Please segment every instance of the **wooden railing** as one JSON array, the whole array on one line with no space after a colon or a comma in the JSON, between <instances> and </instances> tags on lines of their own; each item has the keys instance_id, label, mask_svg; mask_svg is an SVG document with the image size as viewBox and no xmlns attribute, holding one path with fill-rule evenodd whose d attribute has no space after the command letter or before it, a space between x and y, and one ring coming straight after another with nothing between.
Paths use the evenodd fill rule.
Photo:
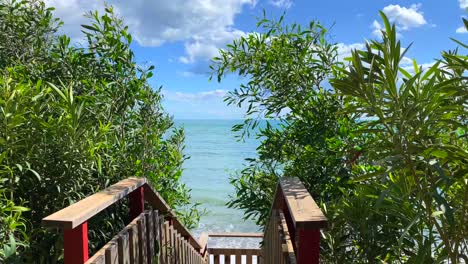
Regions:
<instances>
[{"instance_id":1,"label":"wooden railing","mask_svg":"<svg viewBox=\"0 0 468 264\"><path fill-rule=\"evenodd\" d=\"M43 219L43 226L61 228L64 232L64 258L65 264L104 263L122 263L203 264L209 263L212 256L213 263L238 264L262 263L269 264L284 263L315 264L319 263L320 247L320 229L327 227L327 220L303 185L298 179L288 178L281 179L278 185L272 207L269 221L264 234L254 233L242 233L202 234L199 240L195 239L191 233L181 224L170 208L154 189L148 185L145 178L129 178L82 200ZM127 226L92 257L88 258L88 236L87 221L100 212L128 195L129 197L131 223ZM208 247L208 242L209 238L263 238L262 246L257 248L242 248ZM145 200L151 206L151 210L144 211Z\"/></svg>"},{"instance_id":2,"label":"wooden railing","mask_svg":"<svg viewBox=\"0 0 468 264\"><path fill-rule=\"evenodd\" d=\"M320 229L327 227L327 220L320 209L299 179L293 178L282 178L278 184L270 215L269 223L265 229L263 245L263 251L264 263L273 264L291 263L306 264L318 264L320 253Z\"/></svg>"},{"instance_id":3,"label":"wooden railing","mask_svg":"<svg viewBox=\"0 0 468 264\"><path fill-rule=\"evenodd\" d=\"M209 261L213 256L213 262L210 261L210 264L217 264L221 263L230 264L242 264L240 263L252 264L256 259L256 263L261 263L262 250L259 245L259 247L251 248L253 247L235 247L237 248L229 247L214 247L208 246L208 257ZM211 233L203 236L207 236L209 238L225 238L232 239L255 238L263 238L263 233Z\"/></svg>"},{"instance_id":4,"label":"wooden railing","mask_svg":"<svg viewBox=\"0 0 468 264\"><path fill-rule=\"evenodd\" d=\"M102 263L176 263L199 264L206 263L206 243L200 243L178 220L167 204L151 186L147 184L146 179L142 178L129 178L82 200L43 219L42 224L47 227L61 228L64 232L64 258L65 264ZM128 225L91 258L88 257L88 248L87 221L94 216L127 195L130 201L130 217L133 221ZM144 211L144 203L146 199L152 210Z\"/></svg>"}]
</instances>

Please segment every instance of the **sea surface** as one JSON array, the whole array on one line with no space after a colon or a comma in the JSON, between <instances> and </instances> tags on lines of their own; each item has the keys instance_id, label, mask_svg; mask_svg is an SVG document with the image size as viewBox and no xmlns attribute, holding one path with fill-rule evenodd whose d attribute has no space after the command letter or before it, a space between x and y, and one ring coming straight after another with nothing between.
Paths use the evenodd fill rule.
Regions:
<instances>
[{"instance_id":1,"label":"sea surface","mask_svg":"<svg viewBox=\"0 0 468 264\"><path fill-rule=\"evenodd\" d=\"M243 121L241 120L175 120L176 126L184 126L186 138L184 154L191 156L184 164L184 170L182 179L191 190L192 201L200 203L207 212L201 219L200 226L193 232L197 236L202 232L260 232L260 227L250 220L243 221L243 211L229 208L225 205L229 200L229 195L234 195L234 189L229 179L234 172L243 168L245 158L256 156L256 148L260 141L252 137L240 142L235 138L235 134L231 130L232 126Z\"/></svg>"}]
</instances>

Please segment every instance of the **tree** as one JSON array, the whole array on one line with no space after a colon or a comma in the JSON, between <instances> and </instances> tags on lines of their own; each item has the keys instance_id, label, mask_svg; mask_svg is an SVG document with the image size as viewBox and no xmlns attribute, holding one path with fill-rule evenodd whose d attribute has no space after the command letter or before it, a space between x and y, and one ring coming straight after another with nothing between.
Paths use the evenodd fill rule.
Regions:
<instances>
[{"instance_id":1,"label":"tree","mask_svg":"<svg viewBox=\"0 0 468 264\"><path fill-rule=\"evenodd\" d=\"M180 180L182 171L184 131L174 126L173 119L162 109L160 89L153 89L147 81L153 76L153 66L143 69L137 65L131 46L132 38L122 20L116 17L110 5L101 16L96 12L89 12L90 25L83 25L83 30L88 44L81 46L72 44L69 37L55 35L60 23L52 15L53 8L46 8L42 1L1 1L0 12L0 41L0 170L0 261L27 263L35 262L48 263L60 262L62 257L62 234L41 228L40 223L42 218L122 179L132 176L146 177L189 226L196 224L198 217L197 209L190 206L190 192ZM96 250L112 237L128 221L126 204L123 202L102 212L90 222L90 249Z\"/></svg>"},{"instance_id":2,"label":"tree","mask_svg":"<svg viewBox=\"0 0 468 264\"><path fill-rule=\"evenodd\" d=\"M236 73L249 81L227 95L226 102L246 108L247 121L234 127L233 131L242 131L242 137L254 132L262 140L257 152L258 158L247 159L247 167L231 179L236 191L228 205L246 210L245 218L255 218L260 225L266 223L278 177L300 177L329 219L330 228L323 233L322 260L326 263L373 263L377 261L388 263L425 263L449 260L453 263L466 258L467 181L466 100L466 56L458 55L456 51L443 53L443 59L424 72L415 62L414 75L399 66L406 52L396 38L396 32L382 12L385 28L382 33L382 39L369 42L363 51L354 51L349 65L338 61L336 46L327 42L325 29L316 21L303 31L299 25L285 26L282 18L277 22L265 19L258 21L261 31L236 40L214 60L212 67L219 80L227 73ZM256 129L262 118L277 118L279 123L266 119L264 127Z\"/></svg>"}]
</instances>

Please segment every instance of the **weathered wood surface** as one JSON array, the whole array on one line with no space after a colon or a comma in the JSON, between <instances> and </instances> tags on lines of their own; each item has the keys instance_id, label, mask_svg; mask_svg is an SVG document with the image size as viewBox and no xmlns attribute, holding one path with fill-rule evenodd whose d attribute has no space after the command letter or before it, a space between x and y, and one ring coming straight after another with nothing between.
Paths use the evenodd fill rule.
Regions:
<instances>
[{"instance_id":1,"label":"weathered wood surface","mask_svg":"<svg viewBox=\"0 0 468 264\"><path fill-rule=\"evenodd\" d=\"M211 237L221 237L234 238L238 237L239 238L261 238L263 237L263 233L233 233L229 232L231 233L209 233L208 236Z\"/></svg>"},{"instance_id":2,"label":"weathered wood surface","mask_svg":"<svg viewBox=\"0 0 468 264\"><path fill-rule=\"evenodd\" d=\"M160 213L165 214L167 218L171 218L172 224L176 230L178 230L182 236L186 237L190 237L190 243L195 249L199 250L203 247L199 243L194 237L192 233L176 218L176 215L170 207L159 194L159 193L155 191L153 187L147 184L144 185L145 194L145 198L155 211L156 210L160 212Z\"/></svg>"},{"instance_id":3,"label":"weathered wood surface","mask_svg":"<svg viewBox=\"0 0 468 264\"><path fill-rule=\"evenodd\" d=\"M66 229L72 229L83 223L117 201L128 195L129 193L146 184L146 178L128 178L117 183L104 190L90 196L63 209L53 214L48 216L42 220L42 225L46 227L54 227Z\"/></svg>"},{"instance_id":4,"label":"weathered wood surface","mask_svg":"<svg viewBox=\"0 0 468 264\"><path fill-rule=\"evenodd\" d=\"M322 212L300 180L296 178L287 177L280 179L280 184L284 199L296 229L318 229L327 227L327 219Z\"/></svg>"}]
</instances>

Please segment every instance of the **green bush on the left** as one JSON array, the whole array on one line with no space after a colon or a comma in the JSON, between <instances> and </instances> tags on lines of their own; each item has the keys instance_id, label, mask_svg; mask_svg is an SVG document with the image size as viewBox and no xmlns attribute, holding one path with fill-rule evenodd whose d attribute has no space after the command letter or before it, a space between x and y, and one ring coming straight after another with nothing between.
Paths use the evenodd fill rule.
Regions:
<instances>
[{"instance_id":1,"label":"green bush on the left","mask_svg":"<svg viewBox=\"0 0 468 264\"><path fill-rule=\"evenodd\" d=\"M133 176L144 176L148 179L189 226L195 226L199 215L196 207L190 207L190 191L179 181L182 171L184 133L182 129L174 127L173 120L162 108L160 89L153 89L147 81L152 77L154 67L142 68L136 63L134 54L130 47L132 38L122 20L115 16L112 7L108 6L102 16L95 11L87 14L90 24L83 26L84 41L71 41L69 37L56 34L62 23L53 17L53 9L46 7L42 1L0 1L0 263L60 263L63 257L61 232L41 228L40 223L42 218L122 179ZM128 221L125 202L104 211L90 222L90 250L94 251L112 237Z\"/></svg>"}]
</instances>

